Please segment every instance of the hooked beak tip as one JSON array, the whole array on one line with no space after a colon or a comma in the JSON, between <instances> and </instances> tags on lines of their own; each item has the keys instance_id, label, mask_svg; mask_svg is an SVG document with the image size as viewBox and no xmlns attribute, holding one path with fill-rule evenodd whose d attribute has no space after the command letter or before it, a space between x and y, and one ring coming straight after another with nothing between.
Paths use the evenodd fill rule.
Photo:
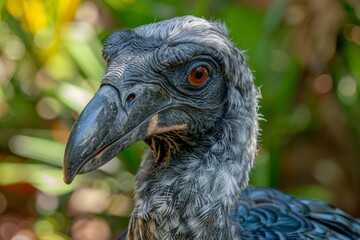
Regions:
<instances>
[{"instance_id":1,"label":"hooked beak tip","mask_svg":"<svg viewBox=\"0 0 360 240\"><path fill-rule=\"evenodd\" d=\"M64 171L63 180L65 183L69 185L70 184L71 184L74 179L75 175L69 173L68 169L65 168Z\"/></svg>"},{"instance_id":2,"label":"hooked beak tip","mask_svg":"<svg viewBox=\"0 0 360 240\"><path fill-rule=\"evenodd\" d=\"M63 180L67 185L70 185L72 181L73 180L68 179L70 178L64 177Z\"/></svg>"}]
</instances>

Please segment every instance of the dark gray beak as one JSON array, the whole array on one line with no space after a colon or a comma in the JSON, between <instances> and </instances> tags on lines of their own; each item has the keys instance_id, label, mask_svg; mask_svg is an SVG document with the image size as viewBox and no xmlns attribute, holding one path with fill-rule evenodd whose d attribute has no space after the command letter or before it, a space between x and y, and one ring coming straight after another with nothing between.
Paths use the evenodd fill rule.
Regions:
<instances>
[{"instance_id":1,"label":"dark gray beak","mask_svg":"<svg viewBox=\"0 0 360 240\"><path fill-rule=\"evenodd\" d=\"M77 174L87 173L100 167L109 161L126 148L136 142L153 135L160 134L171 131L186 130L187 126L173 108L179 105L179 101L168 96L160 86L148 84L139 84L127 85L123 84L119 78L108 77L103 80L102 85L93 98L87 105L74 125L66 146L64 160L64 180L67 184L71 183Z\"/></svg>"},{"instance_id":2,"label":"dark gray beak","mask_svg":"<svg viewBox=\"0 0 360 240\"><path fill-rule=\"evenodd\" d=\"M149 125L147 119L141 116L131 116L130 112L136 112L142 109L134 109L126 111L122 105L119 91L110 85L103 85L98 91L83 111L73 127L68 141L66 147L64 159L64 180L67 184L71 183L76 175L88 172L98 168L106 163L113 158L124 149L137 141L142 139L148 135L147 129Z\"/></svg>"}]
</instances>

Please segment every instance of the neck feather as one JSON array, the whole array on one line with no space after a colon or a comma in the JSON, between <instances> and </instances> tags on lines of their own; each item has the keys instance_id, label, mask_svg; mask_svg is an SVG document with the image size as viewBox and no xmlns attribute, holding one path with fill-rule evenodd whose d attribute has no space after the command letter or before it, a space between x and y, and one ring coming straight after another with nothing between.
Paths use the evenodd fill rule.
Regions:
<instances>
[{"instance_id":1,"label":"neck feather","mask_svg":"<svg viewBox=\"0 0 360 240\"><path fill-rule=\"evenodd\" d=\"M156 161L152 152L148 152L144 157L142 165L136 177L135 207L130 225L128 239L239 239L240 227L230 219L228 213L242 189L248 184L249 174L252 167L256 152L257 122L256 109L252 108L247 109L238 91L232 87L233 91L229 91L229 99L237 100L226 103L224 115L212 130L201 136L196 142L196 146L188 149L181 149L177 155L171 156L170 161L165 165ZM256 100L252 106L256 106Z\"/></svg>"}]
</instances>

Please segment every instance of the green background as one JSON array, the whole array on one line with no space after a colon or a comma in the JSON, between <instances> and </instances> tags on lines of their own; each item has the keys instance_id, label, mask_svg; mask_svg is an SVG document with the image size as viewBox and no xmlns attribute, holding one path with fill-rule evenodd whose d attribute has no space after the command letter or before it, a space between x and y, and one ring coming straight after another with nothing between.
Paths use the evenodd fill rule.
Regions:
<instances>
[{"instance_id":1,"label":"green background","mask_svg":"<svg viewBox=\"0 0 360 240\"><path fill-rule=\"evenodd\" d=\"M131 212L133 189L133 175L137 170L141 156L146 147L143 143L135 144L102 169L76 178L75 182L68 186L62 182L62 160L64 149L72 124L98 87L104 71L105 64L101 57L102 43L109 34L119 29L130 28L172 17L189 14L223 22L229 27L232 41L245 52L262 93L260 111L262 115L260 140L256 168L252 173L251 180L253 185L274 187L294 195L325 200L360 218L360 102L359 95L360 73L360 5L358 1L344 0L305 0L301 1L279 0L232 0L222 1L200 0L169 1L121 0L92 1L72 0L9 0L0 2L0 239L10 239L14 236L29 239L115 239L127 225L128 217Z\"/></svg>"}]
</instances>

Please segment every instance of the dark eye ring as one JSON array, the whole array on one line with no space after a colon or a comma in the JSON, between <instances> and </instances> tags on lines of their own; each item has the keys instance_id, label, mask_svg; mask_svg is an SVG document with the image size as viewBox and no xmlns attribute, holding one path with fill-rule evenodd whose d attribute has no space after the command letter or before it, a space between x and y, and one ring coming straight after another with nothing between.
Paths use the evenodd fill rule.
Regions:
<instances>
[{"instance_id":1,"label":"dark eye ring","mask_svg":"<svg viewBox=\"0 0 360 240\"><path fill-rule=\"evenodd\" d=\"M195 67L191 72L188 78L189 83L193 85L194 86L199 86L205 83L208 78L209 74L209 70L206 66L202 65Z\"/></svg>"}]
</instances>

